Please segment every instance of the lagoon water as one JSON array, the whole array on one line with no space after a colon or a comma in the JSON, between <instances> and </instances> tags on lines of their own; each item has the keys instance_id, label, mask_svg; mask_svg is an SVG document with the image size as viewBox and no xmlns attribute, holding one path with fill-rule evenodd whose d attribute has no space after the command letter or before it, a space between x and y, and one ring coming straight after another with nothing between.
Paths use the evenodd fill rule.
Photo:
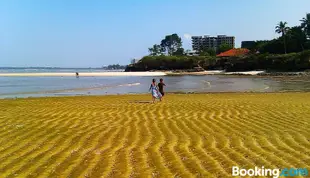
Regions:
<instances>
[{"instance_id":1,"label":"lagoon water","mask_svg":"<svg viewBox=\"0 0 310 178\"><path fill-rule=\"evenodd\" d=\"M152 78L164 78L167 87L165 88L167 92L246 92L266 92L289 91L310 91L310 81L292 81L276 80L268 78L246 77L227 76L215 75L206 75L204 76L161 76L156 77L146 76L124 76L102 77L98 76L92 77L63 77L59 76L55 77L26 77L22 76L16 77L0 77L0 98L29 97L58 96L87 95L127 94L138 93L148 93L148 91ZM39 69L35 70L15 69L1 69L0 73L12 73L16 72L20 73L37 72L71 72L105 72L101 70L92 71L89 69L55 69L43 70Z\"/></svg>"}]
</instances>

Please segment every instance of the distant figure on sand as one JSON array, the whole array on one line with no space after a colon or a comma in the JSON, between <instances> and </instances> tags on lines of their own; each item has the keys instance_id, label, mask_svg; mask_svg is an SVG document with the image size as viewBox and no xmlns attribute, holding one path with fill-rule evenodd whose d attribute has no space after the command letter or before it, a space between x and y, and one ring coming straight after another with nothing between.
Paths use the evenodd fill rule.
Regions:
<instances>
[{"instance_id":1,"label":"distant figure on sand","mask_svg":"<svg viewBox=\"0 0 310 178\"><path fill-rule=\"evenodd\" d=\"M156 99L160 99L161 102L162 97L161 93L160 93L156 84L156 80L154 79L153 78L152 83L149 89L151 91L152 95L152 100L154 104L155 100Z\"/></svg>"},{"instance_id":2,"label":"distant figure on sand","mask_svg":"<svg viewBox=\"0 0 310 178\"><path fill-rule=\"evenodd\" d=\"M160 80L160 83L158 83L159 92L161 93L162 97L165 95L164 90L164 86L166 86L165 83L164 84L162 77Z\"/></svg>"},{"instance_id":3,"label":"distant figure on sand","mask_svg":"<svg viewBox=\"0 0 310 178\"><path fill-rule=\"evenodd\" d=\"M80 73L76 72L76 78L79 78L79 74Z\"/></svg>"}]
</instances>

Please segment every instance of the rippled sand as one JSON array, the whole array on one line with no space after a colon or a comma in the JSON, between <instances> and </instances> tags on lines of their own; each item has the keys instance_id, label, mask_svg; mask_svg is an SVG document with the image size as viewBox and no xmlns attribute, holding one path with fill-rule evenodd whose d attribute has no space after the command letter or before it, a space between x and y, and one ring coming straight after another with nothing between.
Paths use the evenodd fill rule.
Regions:
<instances>
[{"instance_id":1,"label":"rippled sand","mask_svg":"<svg viewBox=\"0 0 310 178\"><path fill-rule=\"evenodd\" d=\"M300 167L310 169L310 93L286 93L252 94L233 93L229 94L168 94L163 103L149 104L150 96L146 95L134 95L83 97L37 98L10 100L0 100L0 178L13 177L143 177L231 177L231 166L239 166L245 168L252 168L256 166L264 166L268 168Z\"/></svg>"}]
</instances>

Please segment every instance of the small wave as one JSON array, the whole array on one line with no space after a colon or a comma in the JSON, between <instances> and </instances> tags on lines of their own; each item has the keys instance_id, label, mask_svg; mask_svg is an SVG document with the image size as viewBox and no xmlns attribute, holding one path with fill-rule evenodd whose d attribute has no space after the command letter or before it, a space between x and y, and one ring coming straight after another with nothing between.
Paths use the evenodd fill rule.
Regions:
<instances>
[{"instance_id":1,"label":"small wave","mask_svg":"<svg viewBox=\"0 0 310 178\"><path fill-rule=\"evenodd\" d=\"M211 82L204 80L200 80L204 83L207 84L207 87L204 87L204 89L211 88Z\"/></svg>"},{"instance_id":2,"label":"small wave","mask_svg":"<svg viewBox=\"0 0 310 178\"><path fill-rule=\"evenodd\" d=\"M201 81L209 85L210 87L211 83L208 81L204 80Z\"/></svg>"},{"instance_id":3,"label":"small wave","mask_svg":"<svg viewBox=\"0 0 310 178\"><path fill-rule=\"evenodd\" d=\"M122 84L117 86L136 86L141 84L139 83L130 83L128 84Z\"/></svg>"}]
</instances>

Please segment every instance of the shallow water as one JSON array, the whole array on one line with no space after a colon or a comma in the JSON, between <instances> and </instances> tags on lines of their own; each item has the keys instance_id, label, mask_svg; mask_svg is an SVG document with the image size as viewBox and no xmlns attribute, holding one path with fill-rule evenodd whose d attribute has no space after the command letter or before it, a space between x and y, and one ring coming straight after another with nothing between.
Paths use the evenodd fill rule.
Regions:
<instances>
[{"instance_id":1,"label":"shallow water","mask_svg":"<svg viewBox=\"0 0 310 178\"><path fill-rule=\"evenodd\" d=\"M82 77L78 78L74 77L0 77L0 98L25 97L59 96L82 95L95 95L118 94L143 93L147 93L152 79L153 77L144 77L130 76L126 77L122 76L116 77ZM310 91L310 81L282 81L278 80L253 77L241 77L225 76L209 75L207 76L166 76L162 77L167 85L165 89L168 92L265 92L288 91ZM159 77L154 77L158 80L159 80Z\"/></svg>"}]
</instances>

